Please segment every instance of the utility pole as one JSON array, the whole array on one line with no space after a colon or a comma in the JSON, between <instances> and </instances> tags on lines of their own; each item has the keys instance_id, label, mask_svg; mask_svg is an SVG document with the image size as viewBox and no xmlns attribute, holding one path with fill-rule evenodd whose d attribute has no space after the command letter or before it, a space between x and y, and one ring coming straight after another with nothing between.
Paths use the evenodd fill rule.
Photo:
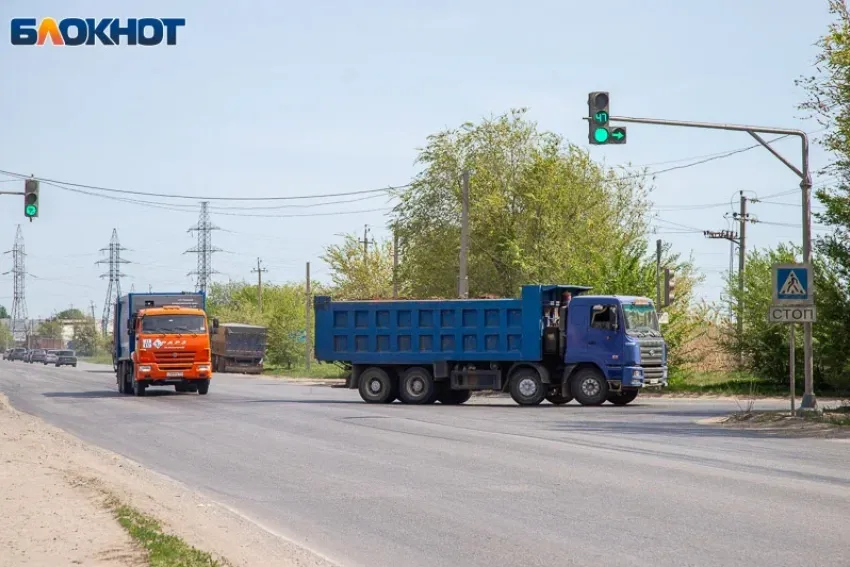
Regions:
<instances>
[{"instance_id":1,"label":"utility pole","mask_svg":"<svg viewBox=\"0 0 850 567\"><path fill-rule=\"evenodd\" d=\"M469 192L470 174L468 170L462 171L462 205L461 228L460 256L459 263L459 297L465 299L469 297L468 263L469 231Z\"/></svg>"},{"instance_id":2,"label":"utility pole","mask_svg":"<svg viewBox=\"0 0 850 567\"><path fill-rule=\"evenodd\" d=\"M257 261L257 268L253 269L251 273L257 273L258 279L258 308L262 314L263 309L262 292L262 273L269 271L261 266L261 260L258 256Z\"/></svg>"},{"instance_id":3,"label":"utility pole","mask_svg":"<svg viewBox=\"0 0 850 567\"><path fill-rule=\"evenodd\" d=\"M130 262L121 258L121 252L127 249L120 245L117 233L117 229L113 229L112 236L108 247L101 249L102 253L108 251L108 259L100 260L95 264L108 264L108 272L99 276L102 278L108 278L108 283L105 301L101 323L101 331L103 336L107 336L109 320L112 314L112 307L117 303L117 299L121 297L121 286L120 282L121 278L125 276L120 269L121 265Z\"/></svg>"},{"instance_id":4,"label":"utility pole","mask_svg":"<svg viewBox=\"0 0 850 567\"><path fill-rule=\"evenodd\" d=\"M737 303L737 333L739 344L742 344L743 338L744 308L745 274L746 248L746 229L747 223L751 221L750 216L747 212L747 199L740 190L740 211L732 216L739 222L740 237L738 243L739 260L738 273L738 279L739 295ZM743 367L744 360L743 349L739 353L739 364Z\"/></svg>"},{"instance_id":5,"label":"utility pole","mask_svg":"<svg viewBox=\"0 0 850 567\"><path fill-rule=\"evenodd\" d=\"M663 244L661 239L657 239L656 244L656 309L659 309L661 306L661 272L662 250L662 244Z\"/></svg>"},{"instance_id":6,"label":"utility pole","mask_svg":"<svg viewBox=\"0 0 850 567\"><path fill-rule=\"evenodd\" d=\"M393 298L397 300L399 291L398 278L399 254L399 238L397 229L395 225L393 225Z\"/></svg>"},{"instance_id":7,"label":"utility pole","mask_svg":"<svg viewBox=\"0 0 850 567\"><path fill-rule=\"evenodd\" d=\"M18 224L13 249L5 253L12 253L13 265L12 273L14 282L13 293L13 301L11 317L11 330L16 343L22 331L27 342L27 346L29 346L29 336L27 322L28 316L25 295L26 270L25 261L26 256L23 236L21 226Z\"/></svg>"},{"instance_id":8,"label":"utility pole","mask_svg":"<svg viewBox=\"0 0 850 567\"><path fill-rule=\"evenodd\" d=\"M305 368L309 371L311 367L311 323L311 315L312 311L310 271L310 262L306 262L306 273L305 294L306 298L305 325L305 344L306 348L305 361Z\"/></svg>"},{"instance_id":9,"label":"utility pole","mask_svg":"<svg viewBox=\"0 0 850 567\"><path fill-rule=\"evenodd\" d=\"M363 240L358 241L363 244L364 248L364 264L368 262L368 250L369 242L368 237L370 230L368 225L364 225L364 233Z\"/></svg>"},{"instance_id":10,"label":"utility pole","mask_svg":"<svg viewBox=\"0 0 850 567\"><path fill-rule=\"evenodd\" d=\"M710 239L724 239L730 241L730 253L734 250L734 246L738 243L739 251L743 249L742 240L738 238L738 233L728 230L721 231L703 231L704 236ZM743 291L743 280L739 280L739 296L737 304L738 308L737 319L738 326L737 331L738 344L742 345L742 329L743 313L742 309ZM740 266L739 275L743 273L743 265L745 258L742 253L739 258ZM743 364L743 350L739 348L739 364ZM731 254L730 257L730 276L731 278L733 265Z\"/></svg>"},{"instance_id":11,"label":"utility pole","mask_svg":"<svg viewBox=\"0 0 850 567\"><path fill-rule=\"evenodd\" d=\"M195 232L197 236L197 245L183 253L193 253L197 254L197 262L196 269L188 274L196 276L196 291L206 293L210 283L212 275L216 273L212 268L212 254L222 250L212 246L211 239L212 231L220 229L211 222L209 210L209 202L205 201L201 203L201 211L199 217L198 223L186 231L190 233Z\"/></svg>"},{"instance_id":12,"label":"utility pole","mask_svg":"<svg viewBox=\"0 0 850 567\"><path fill-rule=\"evenodd\" d=\"M91 315L93 320L96 321L95 312L95 304L93 300L90 302Z\"/></svg>"}]
</instances>

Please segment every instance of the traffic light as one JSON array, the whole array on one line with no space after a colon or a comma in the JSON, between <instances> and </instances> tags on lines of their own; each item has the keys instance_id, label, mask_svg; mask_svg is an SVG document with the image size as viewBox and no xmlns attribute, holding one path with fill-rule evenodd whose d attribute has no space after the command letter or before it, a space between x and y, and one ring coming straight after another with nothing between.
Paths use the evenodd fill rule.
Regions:
<instances>
[{"instance_id":1,"label":"traffic light","mask_svg":"<svg viewBox=\"0 0 850 567\"><path fill-rule=\"evenodd\" d=\"M24 202L25 206L24 212L26 217L31 219L39 216L39 181L35 179L27 179L25 182Z\"/></svg>"},{"instance_id":2,"label":"traffic light","mask_svg":"<svg viewBox=\"0 0 850 567\"><path fill-rule=\"evenodd\" d=\"M675 298L675 274L668 268L666 267L664 277L664 307L667 307L671 305Z\"/></svg>"},{"instance_id":3,"label":"traffic light","mask_svg":"<svg viewBox=\"0 0 850 567\"><path fill-rule=\"evenodd\" d=\"M626 127L611 127L609 123L610 116L609 105L609 96L608 92L596 91L588 94L589 138L590 144L595 145L620 144L626 143Z\"/></svg>"}]
</instances>

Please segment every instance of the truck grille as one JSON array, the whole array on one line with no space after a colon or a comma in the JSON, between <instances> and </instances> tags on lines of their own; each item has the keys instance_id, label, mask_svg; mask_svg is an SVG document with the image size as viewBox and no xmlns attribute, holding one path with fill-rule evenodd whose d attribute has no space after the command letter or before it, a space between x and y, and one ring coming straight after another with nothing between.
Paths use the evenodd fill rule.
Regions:
<instances>
[{"instance_id":1,"label":"truck grille","mask_svg":"<svg viewBox=\"0 0 850 567\"><path fill-rule=\"evenodd\" d=\"M192 368L194 361L195 353L191 352L167 352L163 353L157 352L155 355L155 360L159 367L164 370L187 370Z\"/></svg>"},{"instance_id":2,"label":"truck grille","mask_svg":"<svg viewBox=\"0 0 850 567\"><path fill-rule=\"evenodd\" d=\"M663 340L646 340L644 341L640 341L640 353L641 365L645 368L654 366L659 367L663 365L663 360L664 344ZM659 368L659 375L661 371Z\"/></svg>"}]
</instances>

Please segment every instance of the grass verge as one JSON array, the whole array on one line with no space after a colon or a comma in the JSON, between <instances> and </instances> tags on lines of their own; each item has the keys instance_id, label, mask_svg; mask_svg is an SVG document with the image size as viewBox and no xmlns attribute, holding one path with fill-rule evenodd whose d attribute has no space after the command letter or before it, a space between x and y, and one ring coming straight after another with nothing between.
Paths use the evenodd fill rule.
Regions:
<instances>
[{"instance_id":1,"label":"grass verge","mask_svg":"<svg viewBox=\"0 0 850 567\"><path fill-rule=\"evenodd\" d=\"M785 397L789 395L789 389L788 385L762 379L746 372L680 372L671 375L667 392L732 396L773 397ZM818 395L833 397L850 397L850 391L828 390L822 387L817 389ZM798 377L796 384L798 398L802 396L804 386L802 377Z\"/></svg>"},{"instance_id":2,"label":"grass verge","mask_svg":"<svg viewBox=\"0 0 850 567\"><path fill-rule=\"evenodd\" d=\"M293 378L334 379L340 379L345 377L345 372L337 366L332 364L316 363L312 363L309 371L303 366L296 366L289 368L281 366L266 366L263 371L263 375L280 376Z\"/></svg>"},{"instance_id":3,"label":"grass verge","mask_svg":"<svg viewBox=\"0 0 850 567\"><path fill-rule=\"evenodd\" d=\"M102 353L92 356L80 356L79 360L90 363L95 364L105 364L112 365L112 358L111 354L107 353Z\"/></svg>"},{"instance_id":4,"label":"grass verge","mask_svg":"<svg viewBox=\"0 0 850 567\"><path fill-rule=\"evenodd\" d=\"M160 525L156 520L121 502L113 496L109 495L106 500L106 505L113 513L118 522L129 534L134 541L146 552L148 562L151 567L225 567L229 565L226 561L214 559L211 554L197 549L191 546L178 537L164 533Z\"/></svg>"}]
</instances>

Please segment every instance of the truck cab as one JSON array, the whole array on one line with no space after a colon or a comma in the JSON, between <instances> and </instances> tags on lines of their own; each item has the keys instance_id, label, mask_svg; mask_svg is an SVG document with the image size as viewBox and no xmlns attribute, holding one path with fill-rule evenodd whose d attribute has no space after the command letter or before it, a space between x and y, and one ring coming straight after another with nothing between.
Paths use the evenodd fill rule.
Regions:
<instances>
[{"instance_id":1,"label":"truck cab","mask_svg":"<svg viewBox=\"0 0 850 567\"><path fill-rule=\"evenodd\" d=\"M639 390L648 387L664 387L667 383L666 344L660 331L658 317L653 302L646 297L620 296L600 296L582 295L570 300L566 310L564 362L567 369L574 369L580 365L592 364L600 370L607 380L609 392L616 392L629 397L636 396Z\"/></svg>"}]
</instances>

